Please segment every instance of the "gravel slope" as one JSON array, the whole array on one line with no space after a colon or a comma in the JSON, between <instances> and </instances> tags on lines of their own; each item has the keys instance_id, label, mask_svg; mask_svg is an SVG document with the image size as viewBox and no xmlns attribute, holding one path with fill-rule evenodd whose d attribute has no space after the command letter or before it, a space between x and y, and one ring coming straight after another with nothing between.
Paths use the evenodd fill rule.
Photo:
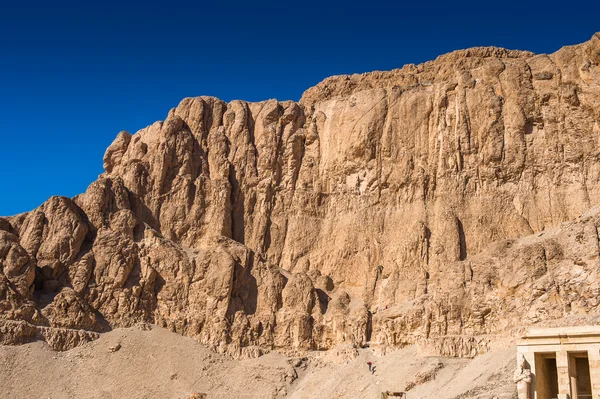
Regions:
<instances>
[{"instance_id":1,"label":"gravel slope","mask_svg":"<svg viewBox=\"0 0 600 399\"><path fill-rule=\"evenodd\" d=\"M514 387L510 380L513 365L515 349L510 345L474 359L445 358L424 356L415 345L380 356L370 349L357 350L344 346L327 352L315 352L304 358L289 358L277 353L271 353L256 359L236 361L214 353L193 340L157 327L120 329L104 334L98 340L65 352L54 352L45 343L37 342L20 346L0 346L0 392L3 398L81 399L120 398L136 399L149 398L188 399L195 392L206 393L208 398L378 398L382 390L403 390L408 384L413 386L408 392L410 398L432 399L457 398L491 398L508 399L514 397ZM374 375L368 372L367 361L372 361L376 367Z\"/></svg>"}]
</instances>

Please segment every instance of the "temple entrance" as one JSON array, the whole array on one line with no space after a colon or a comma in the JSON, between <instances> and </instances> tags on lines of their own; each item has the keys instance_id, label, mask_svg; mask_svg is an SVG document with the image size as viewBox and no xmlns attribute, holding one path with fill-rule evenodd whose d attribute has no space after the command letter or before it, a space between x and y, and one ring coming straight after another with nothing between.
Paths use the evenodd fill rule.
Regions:
<instances>
[{"instance_id":1,"label":"temple entrance","mask_svg":"<svg viewBox=\"0 0 600 399\"><path fill-rule=\"evenodd\" d=\"M536 353L535 356L536 381L537 399L556 399L558 396L558 378L556 358L556 353Z\"/></svg>"},{"instance_id":2,"label":"temple entrance","mask_svg":"<svg viewBox=\"0 0 600 399\"><path fill-rule=\"evenodd\" d=\"M520 399L600 399L600 325L594 326L580 326L549 328L530 328L520 340L517 346L517 365L513 377Z\"/></svg>"},{"instance_id":3,"label":"temple entrance","mask_svg":"<svg viewBox=\"0 0 600 399\"><path fill-rule=\"evenodd\" d=\"M590 375L589 361L587 352L571 352L568 354L569 364L569 374L571 390L571 399L592 399L592 387Z\"/></svg>"}]
</instances>

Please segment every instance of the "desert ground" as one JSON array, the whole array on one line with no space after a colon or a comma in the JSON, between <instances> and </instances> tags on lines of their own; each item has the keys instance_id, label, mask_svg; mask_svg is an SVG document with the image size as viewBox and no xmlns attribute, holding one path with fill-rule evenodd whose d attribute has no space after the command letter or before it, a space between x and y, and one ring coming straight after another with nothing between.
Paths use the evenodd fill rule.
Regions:
<instances>
[{"instance_id":1,"label":"desert ground","mask_svg":"<svg viewBox=\"0 0 600 399\"><path fill-rule=\"evenodd\" d=\"M383 390L399 391L413 385L407 392L409 398L435 399L454 398L514 398L515 390L511 378L514 360L514 346L510 344L473 359L426 356L415 345L383 354L378 350L341 347L321 352L309 352L306 356L295 358L272 352L258 358L237 361L211 351L194 340L154 326L144 326L120 329L104 334L97 340L64 352L53 351L42 341L18 346L0 346L0 390L5 398L75 399L84 398L96 399L119 398L141 399L152 398L187 399L194 393L205 393L208 398L378 398ZM375 372L370 374L367 364L370 360L375 367Z\"/></svg>"}]
</instances>

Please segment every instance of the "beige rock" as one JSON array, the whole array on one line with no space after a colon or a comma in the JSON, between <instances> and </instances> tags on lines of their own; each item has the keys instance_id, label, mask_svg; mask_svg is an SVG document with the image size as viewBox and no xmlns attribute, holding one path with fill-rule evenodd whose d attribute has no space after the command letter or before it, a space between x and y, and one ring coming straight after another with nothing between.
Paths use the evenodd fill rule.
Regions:
<instances>
[{"instance_id":1,"label":"beige rock","mask_svg":"<svg viewBox=\"0 0 600 399\"><path fill-rule=\"evenodd\" d=\"M343 345L392 347L418 343L426 350L452 356L473 356L488 350L491 339L518 326L598 310L598 210L579 216L600 202L600 33L587 42L546 55L490 47L456 51L420 65L408 65L398 70L329 78L305 92L299 103L272 100L256 103L201 97L184 99L165 119L133 134L121 131L104 156L105 173L74 200L54 196L33 212L0 219L0 320L26 322L23 332L3 335L0 341L19 343L19 334L36 337L39 326L64 335L59 348L85 341L70 338L77 329L84 333L149 322L195 338L221 352L240 357L254 356L274 348L292 352Z\"/></svg>"}]
</instances>

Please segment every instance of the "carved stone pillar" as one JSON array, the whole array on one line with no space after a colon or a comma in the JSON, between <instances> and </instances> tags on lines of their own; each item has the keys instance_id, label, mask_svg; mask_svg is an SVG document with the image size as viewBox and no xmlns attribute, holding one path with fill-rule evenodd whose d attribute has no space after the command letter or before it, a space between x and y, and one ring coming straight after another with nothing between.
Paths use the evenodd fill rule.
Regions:
<instances>
[{"instance_id":1,"label":"carved stone pillar","mask_svg":"<svg viewBox=\"0 0 600 399\"><path fill-rule=\"evenodd\" d=\"M600 347L595 347L588 350L588 356L592 389L592 398L595 399L600 398Z\"/></svg>"},{"instance_id":2,"label":"carved stone pillar","mask_svg":"<svg viewBox=\"0 0 600 399\"><path fill-rule=\"evenodd\" d=\"M571 395L571 389L569 369L569 360L567 351L560 351L556 353L556 359L558 382L558 399L570 399Z\"/></svg>"}]
</instances>

